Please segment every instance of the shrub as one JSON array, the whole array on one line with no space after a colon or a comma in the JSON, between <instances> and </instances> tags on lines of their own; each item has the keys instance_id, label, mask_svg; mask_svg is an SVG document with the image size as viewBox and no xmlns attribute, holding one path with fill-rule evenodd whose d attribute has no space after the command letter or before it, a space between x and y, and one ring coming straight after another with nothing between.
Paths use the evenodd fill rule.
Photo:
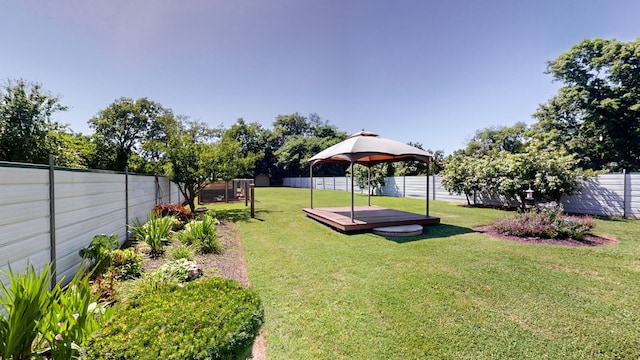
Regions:
<instances>
[{"instance_id":1,"label":"shrub","mask_svg":"<svg viewBox=\"0 0 640 360\"><path fill-rule=\"evenodd\" d=\"M174 204L162 203L154 206L153 213L157 214L164 217L171 216L175 217L183 223L189 222L193 217L193 213L180 204Z\"/></svg>"},{"instance_id":2,"label":"shrub","mask_svg":"<svg viewBox=\"0 0 640 360\"><path fill-rule=\"evenodd\" d=\"M112 250L118 247L119 243L118 235L112 235L108 236L105 234L100 234L94 236L92 241L89 246L80 250L79 254L83 259L87 259L93 261L94 265L93 273L97 275L102 274L110 264L110 256Z\"/></svg>"},{"instance_id":3,"label":"shrub","mask_svg":"<svg viewBox=\"0 0 640 360\"><path fill-rule=\"evenodd\" d=\"M177 246L173 246L170 250L170 256L175 260L183 259L192 260L193 256L193 247L189 245L183 244L181 244Z\"/></svg>"},{"instance_id":4,"label":"shrub","mask_svg":"<svg viewBox=\"0 0 640 360\"><path fill-rule=\"evenodd\" d=\"M217 230L215 226L218 224L217 220L208 215L205 215L202 221L192 221L186 225L184 230L178 234L178 237L182 243L189 245L196 245L202 253L220 253L222 249L222 245L221 242L217 236Z\"/></svg>"},{"instance_id":5,"label":"shrub","mask_svg":"<svg viewBox=\"0 0 640 360\"><path fill-rule=\"evenodd\" d=\"M111 262L115 275L115 279L119 281L137 278L141 275L143 268L143 255L133 248L129 248L125 249L116 249L111 254Z\"/></svg>"},{"instance_id":6,"label":"shrub","mask_svg":"<svg viewBox=\"0 0 640 360\"><path fill-rule=\"evenodd\" d=\"M237 359L247 354L263 321L264 313L259 299L254 291L244 288L235 281L216 277L186 284L182 287L160 288L154 291L144 292L134 296L120 309L117 315L90 341L87 351L88 358L99 359Z\"/></svg>"},{"instance_id":7,"label":"shrub","mask_svg":"<svg viewBox=\"0 0 640 360\"><path fill-rule=\"evenodd\" d=\"M168 238L172 230L173 222L170 217L163 217L152 212L150 212L149 221L143 224L139 219L134 220L133 224L131 227L133 237L139 241L145 242L151 249L151 254L156 257L162 253L164 244L168 241Z\"/></svg>"},{"instance_id":8,"label":"shrub","mask_svg":"<svg viewBox=\"0 0 640 360\"><path fill-rule=\"evenodd\" d=\"M544 205L523 213L512 216L497 219L493 224L494 228L499 232L503 234L521 237L535 237L549 239L565 239L569 238L580 240L595 227L595 220L589 216L582 217L570 216L564 215L562 205Z\"/></svg>"}]
</instances>

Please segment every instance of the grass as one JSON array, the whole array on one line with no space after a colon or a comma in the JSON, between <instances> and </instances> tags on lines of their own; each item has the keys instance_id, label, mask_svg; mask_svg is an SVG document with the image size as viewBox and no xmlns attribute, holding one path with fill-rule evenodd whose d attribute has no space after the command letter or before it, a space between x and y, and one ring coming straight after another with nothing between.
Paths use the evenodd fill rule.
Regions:
<instances>
[{"instance_id":1,"label":"grass","mask_svg":"<svg viewBox=\"0 0 640 360\"><path fill-rule=\"evenodd\" d=\"M640 222L620 219L598 220L595 232L616 236L621 242L615 246L595 247L576 247L524 244L495 239L471 231L472 226L488 224L506 212L492 209L478 209L445 202L431 202L431 215L442 217L442 225L427 227L423 236L411 238L386 238L368 233L352 235L341 234L304 216L300 209L309 205L309 190L282 188L257 188L256 193L256 219L248 219L246 207L234 204L231 213L241 221L239 227L251 280L265 307L265 332L269 359L311 358L316 359L461 359L512 358L531 359L636 358L640 357L640 241ZM371 204L420 213L424 213L424 200L374 197ZM314 206L349 206L349 193L314 190ZM366 196L356 195L356 205L366 205ZM224 211L220 205L212 205L217 212Z\"/></svg>"}]
</instances>

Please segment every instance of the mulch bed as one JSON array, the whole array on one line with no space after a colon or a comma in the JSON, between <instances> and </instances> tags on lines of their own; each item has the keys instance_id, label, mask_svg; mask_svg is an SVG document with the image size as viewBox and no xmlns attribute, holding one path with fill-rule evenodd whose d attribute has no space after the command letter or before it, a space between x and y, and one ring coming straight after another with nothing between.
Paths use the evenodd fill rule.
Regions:
<instances>
[{"instance_id":1,"label":"mulch bed","mask_svg":"<svg viewBox=\"0 0 640 360\"><path fill-rule=\"evenodd\" d=\"M473 227L473 230L495 238L524 243L554 245L577 246L593 246L614 245L620 241L607 235L590 234L586 235L582 240L570 239L545 239L529 237L525 238L524 237L510 236L500 233L491 225L486 225L482 226Z\"/></svg>"},{"instance_id":2,"label":"mulch bed","mask_svg":"<svg viewBox=\"0 0 640 360\"><path fill-rule=\"evenodd\" d=\"M237 225L232 222L223 221L216 226L218 235L222 243L222 250L221 254L195 254L193 260L198 264L198 268L202 271L202 276L219 276L236 280L245 287L250 287L251 285L247 270L243 247L240 241ZM152 272L170 258L167 251L163 258L150 258L148 250L145 250L144 245L140 245L140 250L145 254L143 267L145 272ZM254 343L252 351L252 360L266 360L266 344L262 328Z\"/></svg>"}]
</instances>

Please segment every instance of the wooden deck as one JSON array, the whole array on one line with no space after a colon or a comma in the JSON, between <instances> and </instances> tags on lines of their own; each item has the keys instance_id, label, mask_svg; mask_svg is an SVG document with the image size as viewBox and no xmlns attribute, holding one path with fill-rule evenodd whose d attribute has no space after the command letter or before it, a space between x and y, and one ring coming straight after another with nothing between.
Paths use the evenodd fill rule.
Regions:
<instances>
[{"instance_id":1,"label":"wooden deck","mask_svg":"<svg viewBox=\"0 0 640 360\"><path fill-rule=\"evenodd\" d=\"M354 221L351 220L351 207L323 208L304 208L303 211L307 216L343 232L359 231L382 227L414 224L425 225L436 224L440 223L440 218L396 210L375 206L356 206L354 209Z\"/></svg>"}]
</instances>

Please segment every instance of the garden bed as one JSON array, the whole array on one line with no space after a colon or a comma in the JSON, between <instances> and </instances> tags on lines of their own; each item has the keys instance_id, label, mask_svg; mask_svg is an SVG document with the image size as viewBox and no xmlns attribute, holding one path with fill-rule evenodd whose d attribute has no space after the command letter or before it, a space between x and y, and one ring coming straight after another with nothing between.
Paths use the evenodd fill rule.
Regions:
<instances>
[{"instance_id":1,"label":"garden bed","mask_svg":"<svg viewBox=\"0 0 640 360\"><path fill-rule=\"evenodd\" d=\"M571 239L544 239L536 237L522 237L505 235L499 232L491 225L485 225L483 226L477 226L473 228L473 230L495 238L518 242L537 244L557 245L574 246L592 246L613 245L619 242L617 239L606 235L588 234L581 240Z\"/></svg>"}]
</instances>

